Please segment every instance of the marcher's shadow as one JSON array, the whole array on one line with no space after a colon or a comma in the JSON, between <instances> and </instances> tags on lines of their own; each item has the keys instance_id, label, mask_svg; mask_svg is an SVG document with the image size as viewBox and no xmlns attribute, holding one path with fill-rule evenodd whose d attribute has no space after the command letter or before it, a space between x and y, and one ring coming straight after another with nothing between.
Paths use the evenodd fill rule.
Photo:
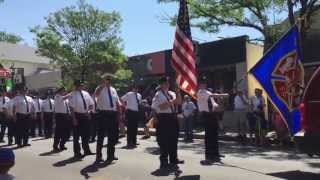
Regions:
<instances>
[{"instance_id":1,"label":"marcher's shadow","mask_svg":"<svg viewBox=\"0 0 320 180\"><path fill-rule=\"evenodd\" d=\"M82 169L80 172L81 175L84 176L85 179L89 179L90 177L89 173L94 173L98 171L99 169L104 168L112 164L114 164L109 162L104 161L103 163L94 163Z\"/></svg>"},{"instance_id":2,"label":"marcher's shadow","mask_svg":"<svg viewBox=\"0 0 320 180\"><path fill-rule=\"evenodd\" d=\"M174 168L160 169L154 170L156 171L151 172L151 175L158 177L168 176L170 175L174 175L175 177L179 177L179 176L182 172L179 168L178 166L178 168Z\"/></svg>"},{"instance_id":3,"label":"marcher's shadow","mask_svg":"<svg viewBox=\"0 0 320 180\"><path fill-rule=\"evenodd\" d=\"M200 180L200 175L190 175L186 176L183 176L175 178L174 180Z\"/></svg>"},{"instance_id":4,"label":"marcher's shadow","mask_svg":"<svg viewBox=\"0 0 320 180\"><path fill-rule=\"evenodd\" d=\"M48 151L50 152L45 152L38 155L41 156L49 156L53 155L58 154L61 152L59 151Z\"/></svg>"},{"instance_id":5,"label":"marcher's shadow","mask_svg":"<svg viewBox=\"0 0 320 180\"><path fill-rule=\"evenodd\" d=\"M146 149L145 147L145 152L150 154L153 155L160 155L160 151L159 147L147 147Z\"/></svg>"},{"instance_id":6,"label":"marcher's shadow","mask_svg":"<svg viewBox=\"0 0 320 180\"><path fill-rule=\"evenodd\" d=\"M60 161L53 164L53 166L58 167L62 167L68 165L66 164L71 164L77 162L82 161L82 158L78 158L72 157L70 158L69 158L65 160Z\"/></svg>"}]
</instances>

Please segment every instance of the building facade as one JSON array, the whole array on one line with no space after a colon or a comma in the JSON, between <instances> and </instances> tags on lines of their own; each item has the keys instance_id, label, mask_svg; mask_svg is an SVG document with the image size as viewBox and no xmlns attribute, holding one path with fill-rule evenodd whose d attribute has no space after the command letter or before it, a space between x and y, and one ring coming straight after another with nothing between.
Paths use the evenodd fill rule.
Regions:
<instances>
[{"instance_id":1,"label":"building facade","mask_svg":"<svg viewBox=\"0 0 320 180\"><path fill-rule=\"evenodd\" d=\"M51 88L58 87L59 81L61 78L61 71L54 69L50 66L50 59L39 55L36 49L27 45L6 43L7 42L0 42L0 62L4 67L12 72L13 78L14 83L17 84L22 83L26 85L28 89L36 90L46 88Z\"/></svg>"}]
</instances>

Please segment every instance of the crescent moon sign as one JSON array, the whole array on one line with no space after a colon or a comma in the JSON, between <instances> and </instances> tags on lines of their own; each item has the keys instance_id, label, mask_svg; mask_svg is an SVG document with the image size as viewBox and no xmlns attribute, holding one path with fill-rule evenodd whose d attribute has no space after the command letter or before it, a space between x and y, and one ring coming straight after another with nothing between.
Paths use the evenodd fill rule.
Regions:
<instances>
[{"instance_id":1,"label":"crescent moon sign","mask_svg":"<svg viewBox=\"0 0 320 180\"><path fill-rule=\"evenodd\" d=\"M152 63L152 59L148 59L147 63L147 67L148 71L152 71L153 70Z\"/></svg>"}]
</instances>

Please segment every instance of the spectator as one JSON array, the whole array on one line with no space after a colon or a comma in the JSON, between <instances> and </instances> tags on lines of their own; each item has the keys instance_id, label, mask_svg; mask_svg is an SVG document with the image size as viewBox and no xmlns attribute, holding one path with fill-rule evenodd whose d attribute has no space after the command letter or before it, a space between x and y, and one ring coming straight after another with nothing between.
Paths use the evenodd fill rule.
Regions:
<instances>
[{"instance_id":1,"label":"spectator","mask_svg":"<svg viewBox=\"0 0 320 180\"><path fill-rule=\"evenodd\" d=\"M9 174L8 173L10 169L14 166L15 162L15 156L12 150L7 148L1 148L0 151L0 179L3 180L15 180L15 177Z\"/></svg>"},{"instance_id":2,"label":"spectator","mask_svg":"<svg viewBox=\"0 0 320 180\"><path fill-rule=\"evenodd\" d=\"M264 92L260 89L255 89L255 95L250 98L250 104L251 110L253 114L253 118L255 119L256 125L256 129L255 133L256 143L258 145L263 145L265 142L265 136L267 132L267 123L265 119L265 115L264 112L266 105L265 100L262 95L263 93Z\"/></svg>"},{"instance_id":3,"label":"spectator","mask_svg":"<svg viewBox=\"0 0 320 180\"><path fill-rule=\"evenodd\" d=\"M152 118L152 113L150 112L152 112L150 104L149 105L148 100L144 99L143 101L142 99L142 103L143 111L142 109L143 116L142 114L143 118L143 122L145 126L144 129L144 137L143 135L142 139L149 139L150 137L149 127L147 125L148 121Z\"/></svg>"},{"instance_id":4,"label":"spectator","mask_svg":"<svg viewBox=\"0 0 320 180\"><path fill-rule=\"evenodd\" d=\"M185 142L192 142L193 140L193 126L194 114L196 110L196 106L195 105L191 100L191 98L187 95L185 95L184 98L184 103L182 105L182 112L185 122Z\"/></svg>"},{"instance_id":5,"label":"spectator","mask_svg":"<svg viewBox=\"0 0 320 180\"><path fill-rule=\"evenodd\" d=\"M239 139L241 143L245 144L247 139L248 125L247 115L248 105L248 99L246 98L241 90L238 90L234 100L234 112L235 116L237 119L238 127Z\"/></svg>"}]
</instances>

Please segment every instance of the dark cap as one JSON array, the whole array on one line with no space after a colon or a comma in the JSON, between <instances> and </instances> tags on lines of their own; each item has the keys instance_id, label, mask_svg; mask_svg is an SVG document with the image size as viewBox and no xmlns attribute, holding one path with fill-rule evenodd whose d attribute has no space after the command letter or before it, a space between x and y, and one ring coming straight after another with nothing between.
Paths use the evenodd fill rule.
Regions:
<instances>
[{"instance_id":1,"label":"dark cap","mask_svg":"<svg viewBox=\"0 0 320 180\"><path fill-rule=\"evenodd\" d=\"M65 91L65 88L63 87L59 87L61 88L57 89L56 94L61 93L59 92Z\"/></svg>"},{"instance_id":2,"label":"dark cap","mask_svg":"<svg viewBox=\"0 0 320 180\"><path fill-rule=\"evenodd\" d=\"M115 77L113 74L109 73L104 73L101 77L102 79L111 80Z\"/></svg>"},{"instance_id":3,"label":"dark cap","mask_svg":"<svg viewBox=\"0 0 320 180\"><path fill-rule=\"evenodd\" d=\"M166 76L162 77L159 79L159 84L163 84L164 83L169 82L170 78Z\"/></svg>"},{"instance_id":4,"label":"dark cap","mask_svg":"<svg viewBox=\"0 0 320 180\"><path fill-rule=\"evenodd\" d=\"M199 83L200 84L207 84L208 82L207 77L203 76L201 78L200 76Z\"/></svg>"},{"instance_id":5,"label":"dark cap","mask_svg":"<svg viewBox=\"0 0 320 180\"><path fill-rule=\"evenodd\" d=\"M79 87L79 86L83 86L85 84L80 80L74 80L74 86Z\"/></svg>"}]
</instances>

